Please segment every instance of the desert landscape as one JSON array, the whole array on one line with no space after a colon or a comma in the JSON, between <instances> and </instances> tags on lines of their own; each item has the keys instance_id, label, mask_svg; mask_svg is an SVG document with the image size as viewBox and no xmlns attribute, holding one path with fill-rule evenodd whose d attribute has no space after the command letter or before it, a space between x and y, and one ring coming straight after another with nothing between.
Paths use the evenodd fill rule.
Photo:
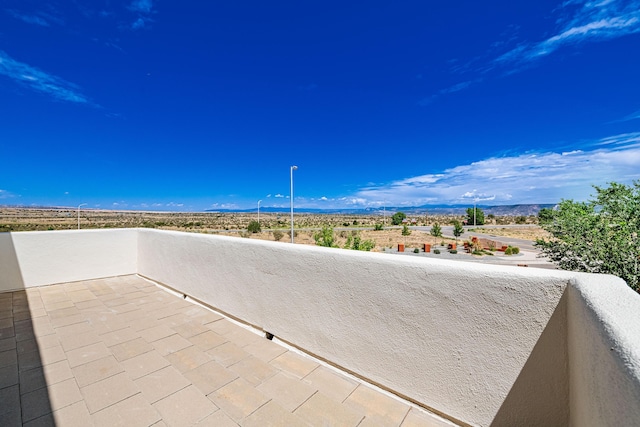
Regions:
<instances>
[{"instance_id":1,"label":"desert landscape","mask_svg":"<svg viewBox=\"0 0 640 427\"><path fill-rule=\"evenodd\" d=\"M80 227L84 229L115 228L151 228L233 236L285 242L290 242L290 218L288 214L278 213L260 213L261 232L252 233L247 230L249 223L258 220L257 213L227 213L205 212L198 213L176 212L125 211L82 209L80 213ZM333 227L337 245L342 248L348 239L359 236L362 241L369 240L375 242L374 251L382 251L386 248L396 248L400 242L408 248L421 248L424 243L447 245L455 241L451 235L436 239L427 231L415 229L415 226L430 226L437 223L443 226L451 225L454 220L462 221L466 217L451 215L435 215L407 216L407 222L410 226L411 234L403 237L401 226L391 226L390 213L385 217L378 215L352 215L296 213L294 218L295 228L295 243L315 245L314 234L323 227ZM0 209L0 232L19 231L69 230L78 228L78 210L71 208L49 208L45 209L5 207ZM486 225L467 229L458 240L459 244L470 239L474 232L527 240L531 241L548 234L537 225L537 217L496 216L488 220ZM373 230L376 224L384 225L382 230Z\"/></svg>"}]
</instances>

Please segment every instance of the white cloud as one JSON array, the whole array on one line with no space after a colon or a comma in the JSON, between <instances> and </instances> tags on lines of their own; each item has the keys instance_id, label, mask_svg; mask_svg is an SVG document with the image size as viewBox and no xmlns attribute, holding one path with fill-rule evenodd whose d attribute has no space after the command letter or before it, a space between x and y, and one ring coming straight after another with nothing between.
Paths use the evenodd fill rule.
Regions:
<instances>
[{"instance_id":1,"label":"white cloud","mask_svg":"<svg viewBox=\"0 0 640 427\"><path fill-rule=\"evenodd\" d=\"M78 103L91 104L91 102L82 94L77 86L58 77L47 73L29 65L15 60L4 52L0 50L0 75L4 75L20 84L29 88L37 92L43 93L51 96L58 100Z\"/></svg>"},{"instance_id":2,"label":"white cloud","mask_svg":"<svg viewBox=\"0 0 640 427\"><path fill-rule=\"evenodd\" d=\"M0 199L4 199L16 197L13 194L6 190L0 189Z\"/></svg>"},{"instance_id":3,"label":"white cloud","mask_svg":"<svg viewBox=\"0 0 640 427\"><path fill-rule=\"evenodd\" d=\"M138 15L137 17L131 25L131 29L136 30L141 29L146 27L148 23L153 22L150 16L153 12L153 5L152 0L133 0L128 7L128 9L134 12Z\"/></svg>"},{"instance_id":4,"label":"white cloud","mask_svg":"<svg viewBox=\"0 0 640 427\"><path fill-rule=\"evenodd\" d=\"M640 1L636 0L627 1L621 0L615 0L596 2L589 0L576 0L564 2L559 10L567 15L559 21L559 26L555 34L541 41L532 43L524 43L507 52L496 59L496 63L509 64L522 64L537 60L552 53L558 49L567 45L606 40L640 32Z\"/></svg>"},{"instance_id":5,"label":"white cloud","mask_svg":"<svg viewBox=\"0 0 640 427\"><path fill-rule=\"evenodd\" d=\"M277 194L273 197L278 198L284 198L285 196L281 194Z\"/></svg>"},{"instance_id":6,"label":"white cloud","mask_svg":"<svg viewBox=\"0 0 640 427\"><path fill-rule=\"evenodd\" d=\"M475 73L478 77L461 82L440 90L417 102L422 106L429 105L442 96L464 90L473 85L483 82L487 77L487 73L494 70L499 70L507 75L519 72L545 57L566 46L609 40L640 32L640 0L605 0L601 1L585 0L567 0L554 11L562 15L557 21L557 26L551 34L542 40L534 41L521 41L513 47L516 40L511 31L504 33L505 39L494 43L490 53L474 59L467 64L454 66L457 73ZM502 53L495 52L495 48L502 48ZM637 119L638 115L626 120Z\"/></svg>"},{"instance_id":7,"label":"white cloud","mask_svg":"<svg viewBox=\"0 0 640 427\"><path fill-rule=\"evenodd\" d=\"M554 152L526 153L515 156L490 158L448 169L440 174L430 174L398 180L385 185L370 186L357 192L354 197L359 202L378 207L383 199L386 205L415 206L426 204L455 204L466 203L473 200L492 201L496 204L539 203L554 203L563 198L585 200L593 193L592 185L604 185L610 181L629 183L640 178L640 132L604 138L594 143L594 148L561 153Z\"/></svg>"},{"instance_id":8,"label":"white cloud","mask_svg":"<svg viewBox=\"0 0 640 427\"><path fill-rule=\"evenodd\" d=\"M24 14L14 10L10 9L6 11L15 18L21 20L26 23L42 26L48 27L50 25L46 20L39 16L34 15Z\"/></svg>"},{"instance_id":9,"label":"white cloud","mask_svg":"<svg viewBox=\"0 0 640 427\"><path fill-rule=\"evenodd\" d=\"M328 198L324 196L323 196L318 200L327 201L328 199Z\"/></svg>"},{"instance_id":10,"label":"white cloud","mask_svg":"<svg viewBox=\"0 0 640 427\"><path fill-rule=\"evenodd\" d=\"M145 13L147 14L151 12L152 6L152 0L135 0L130 3L129 9L136 12Z\"/></svg>"}]
</instances>

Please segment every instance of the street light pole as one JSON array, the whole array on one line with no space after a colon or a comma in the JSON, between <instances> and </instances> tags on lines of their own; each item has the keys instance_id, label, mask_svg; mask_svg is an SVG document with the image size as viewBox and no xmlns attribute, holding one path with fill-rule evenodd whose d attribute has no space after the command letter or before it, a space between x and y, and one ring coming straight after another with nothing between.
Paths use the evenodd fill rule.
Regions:
<instances>
[{"instance_id":1,"label":"street light pole","mask_svg":"<svg viewBox=\"0 0 640 427\"><path fill-rule=\"evenodd\" d=\"M295 165L290 167L290 201L291 221L290 219L291 225L291 243L294 243L294 219L293 215L294 211L294 204L293 197L294 199L293 188L293 171L298 169L296 168L299 168Z\"/></svg>"},{"instance_id":2,"label":"street light pole","mask_svg":"<svg viewBox=\"0 0 640 427\"><path fill-rule=\"evenodd\" d=\"M77 214L78 230L80 229L80 207L84 205L87 205L87 203L83 203L79 205L77 209Z\"/></svg>"},{"instance_id":3,"label":"street light pole","mask_svg":"<svg viewBox=\"0 0 640 427\"><path fill-rule=\"evenodd\" d=\"M474 228L476 225L476 205L477 201L475 199L474 201Z\"/></svg>"},{"instance_id":4,"label":"street light pole","mask_svg":"<svg viewBox=\"0 0 640 427\"><path fill-rule=\"evenodd\" d=\"M260 204L262 200L260 200L257 202L258 206L258 224L260 224Z\"/></svg>"}]
</instances>

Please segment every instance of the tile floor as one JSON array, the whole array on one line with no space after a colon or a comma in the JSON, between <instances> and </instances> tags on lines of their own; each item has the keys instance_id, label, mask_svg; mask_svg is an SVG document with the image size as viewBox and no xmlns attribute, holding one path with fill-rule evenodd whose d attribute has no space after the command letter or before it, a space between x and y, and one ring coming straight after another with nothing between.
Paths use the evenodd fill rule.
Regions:
<instances>
[{"instance_id":1,"label":"tile floor","mask_svg":"<svg viewBox=\"0 0 640 427\"><path fill-rule=\"evenodd\" d=\"M208 426L444 426L449 424L322 365L311 358L289 350L204 308L184 300L138 276L124 276L42 287L0 294L0 426L6 426Z\"/></svg>"}]
</instances>

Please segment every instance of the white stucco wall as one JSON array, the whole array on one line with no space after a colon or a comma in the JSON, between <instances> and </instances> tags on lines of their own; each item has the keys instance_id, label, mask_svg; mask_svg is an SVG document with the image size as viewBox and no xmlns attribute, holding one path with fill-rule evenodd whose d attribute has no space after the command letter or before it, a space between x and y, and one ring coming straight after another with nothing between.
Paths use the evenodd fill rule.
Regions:
<instances>
[{"instance_id":1,"label":"white stucco wall","mask_svg":"<svg viewBox=\"0 0 640 427\"><path fill-rule=\"evenodd\" d=\"M463 423L481 426L541 425L610 426L639 424L640 416L640 297L617 277L489 265L321 248L284 243L168 231L128 229L9 233L0 233L0 291L134 273L158 281L269 332L327 360Z\"/></svg>"},{"instance_id":2,"label":"white stucco wall","mask_svg":"<svg viewBox=\"0 0 640 427\"><path fill-rule=\"evenodd\" d=\"M565 272L504 267L304 246L227 237L140 230L139 273L170 286L267 331L302 348L456 419L474 425L512 425L520 420L547 425L567 425L569 415L565 309L560 300L572 275Z\"/></svg>"},{"instance_id":3,"label":"white stucco wall","mask_svg":"<svg viewBox=\"0 0 640 427\"><path fill-rule=\"evenodd\" d=\"M0 233L0 291L12 290L50 284L129 274L135 274L137 270L137 241L138 231L134 229L119 229L117 230L80 230L32 232Z\"/></svg>"},{"instance_id":4,"label":"white stucco wall","mask_svg":"<svg viewBox=\"0 0 640 427\"><path fill-rule=\"evenodd\" d=\"M640 426L640 297L623 282L614 278L604 286L598 281L599 276L593 275L574 281L568 291L570 384L571 426Z\"/></svg>"}]
</instances>

